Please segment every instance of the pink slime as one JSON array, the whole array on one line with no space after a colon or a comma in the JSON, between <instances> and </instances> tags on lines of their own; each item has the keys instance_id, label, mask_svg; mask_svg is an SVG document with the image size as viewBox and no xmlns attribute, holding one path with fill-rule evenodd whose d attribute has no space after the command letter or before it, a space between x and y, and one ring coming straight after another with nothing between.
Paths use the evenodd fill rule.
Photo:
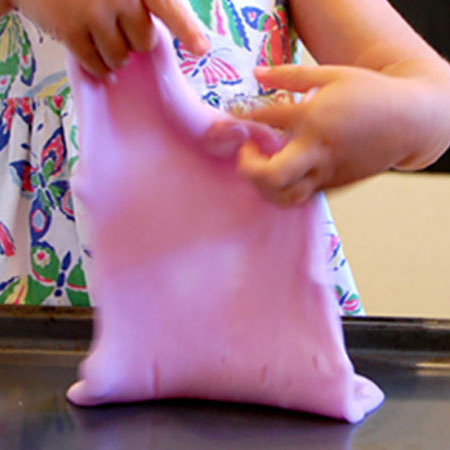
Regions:
<instances>
[{"instance_id":1,"label":"pink slime","mask_svg":"<svg viewBox=\"0 0 450 450\"><path fill-rule=\"evenodd\" d=\"M326 270L324 240L319 232L325 206L321 194L300 209L279 210L261 200L253 188L236 174L235 153L246 137L271 150L281 143L276 133L264 127L237 122L200 102L178 70L168 31L159 24L159 43L151 55L133 55L128 65L117 73L118 82L109 86L92 80L71 60L69 65L80 122L82 155L81 168L74 179L75 191L88 216L93 248L92 296L96 305L95 336L90 352L80 369L81 380L70 388L67 395L74 404L85 405L181 397L257 403L316 413L355 422L380 405L384 395L374 383L356 374L345 350L341 323ZM223 157L210 155L214 151Z\"/></svg>"}]
</instances>

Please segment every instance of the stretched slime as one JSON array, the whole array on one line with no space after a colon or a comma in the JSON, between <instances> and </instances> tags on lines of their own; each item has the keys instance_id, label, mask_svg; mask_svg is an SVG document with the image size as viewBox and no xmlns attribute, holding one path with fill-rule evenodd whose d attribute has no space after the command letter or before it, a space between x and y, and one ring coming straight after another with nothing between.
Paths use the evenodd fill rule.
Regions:
<instances>
[{"instance_id":1,"label":"stretched slime","mask_svg":"<svg viewBox=\"0 0 450 450\"><path fill-rule=\"evenodd\" d=\"M279 134L265 127L237 121L203 103L193 94L178 68L168 31L158 22L159 43L150 54L133 55L128 65L117 72L118 83L105 85L90 78L70 58L69 67L80 124L81 152L80 169L74 177L74 191L88 218L92 249L91 295L96 305L93 342L88 356L80 367L80 379L66 393L71 402L82 406L180 397L256 403L315 413L356 423L381 404L384 395L373 382L356 374L346 352L341 324L325 264L324 240L319 231L325 205L321 193L300 209L280 210L265 202L236 171L236 152L245 139L251 139L269 153L281 146Z\"/></svg>"}]
</instances>

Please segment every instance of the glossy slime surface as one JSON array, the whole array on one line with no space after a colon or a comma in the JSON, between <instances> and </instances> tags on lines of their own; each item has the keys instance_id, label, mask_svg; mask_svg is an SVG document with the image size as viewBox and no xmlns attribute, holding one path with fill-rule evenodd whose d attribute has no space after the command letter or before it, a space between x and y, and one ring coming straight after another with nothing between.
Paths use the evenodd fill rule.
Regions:
<instances>
[{"instance_id":1,"label":"glossy slime surface","mask_svg":"<svg viewBox=\"0 0 450 450\"><path fill-rule=\"evenodd\" d=\"M342 329L326 269L324 240L318 231L325 202L320 194L301 209L279 210L261 200L253 188L236 174L235 153L244 140L249 137L270 152L280 147L280 136L265 127L239 123L200 102L179 72L167 30L158 23L160 40L152 54L132 56L129 64L117 73L118 83L106 86L91 79L70 59L69 64L81 129L81 167L74 180L75 192L88 217L93 249L91 292L97 306L94 339L89 355L80 368L80 379L66 394L73 403L83 405L182 397L258 403L326 415L356 423L383 401L383 394L374 383L356 374L345 350Z\"/></svg>"}]
</instances>

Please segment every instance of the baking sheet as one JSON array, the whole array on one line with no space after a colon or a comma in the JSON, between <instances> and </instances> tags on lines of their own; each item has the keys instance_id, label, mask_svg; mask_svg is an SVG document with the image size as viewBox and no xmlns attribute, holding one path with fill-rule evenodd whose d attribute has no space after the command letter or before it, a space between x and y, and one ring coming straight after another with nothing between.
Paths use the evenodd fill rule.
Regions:
<instances>
[{"instance_id":1,"label":"baking sheet","mask_svg":"<svg viewBox=\"0 0 450 450\"><path fill-rule=\"evenodd\" d=\"M450 321L405 319L344 319L344 326L349 353L358 371L376 381L388 396L383 406L360 424L352 425L311 415L252 405L227 404L197 401L170 401L101 407L90 409L76 408L65 401L64 392L76 378L77 366L88 348L92 332L91 310L85 309L15 307L1 306L0 311L0 450L59 449L113 450L130 449L174 450L231 449L235 450L296 449L328 449L332 450L363 449L450 449Z\"/></svg>"}]
</instances>

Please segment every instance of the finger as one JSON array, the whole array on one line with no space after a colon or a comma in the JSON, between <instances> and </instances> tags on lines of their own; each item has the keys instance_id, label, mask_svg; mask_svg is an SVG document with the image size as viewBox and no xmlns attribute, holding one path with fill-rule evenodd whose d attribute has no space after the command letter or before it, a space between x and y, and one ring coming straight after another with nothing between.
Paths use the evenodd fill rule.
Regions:
<instances>
[{"instance_id":1,"label":"finger","mask_svg":"<svg viewBox=\"0 0 450 450\"><path fill-rule=\"evenodd\" d=\"M178 37L185 45L189 51L197 55L202 55L209 50L209 42L200 30L188 12L178 0L143 0L146 7L154 14L162 20L172 33Z\"/></svg>"},{"instance_id":2,"label":"finger","mask_svg":"<svg viewBox=\"0 0 450 450\"><path fill-rule=\"evenodd\" d=\"M239 121L245 124L249 133L248 139L254 142L259 148L260 153L270 156L278 152L287 144L289 139L286 133L281 132L264 124L251 121Z\"/></svg>"},{"instance_id":3,"label":"finger","mask_svg":"<svg viewBox=\"0 0 450 450\"><path fill-rule=\"evenodd\" d=\"M129 50L136 52L147 52L151 50L155 41L151 18L146 8L140 2L136 9L132 11L126 11L119 16L118 24L127 41Z\"/></svg>"},{"instance_id":4,"label":"finger","mask_svg":"<svg viewBox=\"0 0 450 450\"><path fill-rule=\"evenodd\" d=\"M262 181L267 175L270 157L261 153L255 142L251 141L246 141L239 151L238 160L238 172L247 179L259 185L264 185Z\"/></svg>"},{"instance_id":5,"label":"finger","mask_svg":"<svg viewBox=\"0 0 450 450\"><path fill-rule=\"evenodd\" d=\"M315 87L322 87L335 81L352 75L359 74L367 69L356 68L347 66L335 66L331 65L315 66L302 66L288 64L270 67L255 67L254 72L255 76L259 82L268 88L274 88L283 89L294 92L305 92Z\"/></svg>"},{"instance_id":6,"label":"finger","mask_svg":"<svg viewBox=\"0 0 450 450\"><path fill-rule=\"evenodd\" d=\"M207 131L204 136L203 146L207 152L215 156L222 157L227 157L235 154L239 149L248 137L249 133L244 123L231 119L216 120Z\"/></svg>"},{"instance_id":7,"label":"finger","mask_svg":"<svg viewBox=\"0 0 450 450\"><path fill-rule=\"evenodd\" d=\"M115 70L123 66L126 62L129 52L126 40L116 23L113 23L108 26L105 24L93 28L91 33L96 47L103 61L108 68L112 70Z\"/></svg>"},{"instance_id":8,"label":"finger","mask_svg":"<svg viewBox=\"0 0 450 450\"><path fill-rule=\"evenodd\" d=\"M238 111L232 112L232 115L244 120L250 120L266 124L279 129L287 129L291 127L301 120L303 111L305 105L299 104L277 104L259 108L248 111Z\"/></svg>"},{"instance_id":9,"label":"finger","mask_svg":"<svg viewBox=\"0 0 450 450\"><path fill-rule=\"evenodd\" d=\"M90 34L86 31L85 33L78 33L75 39L67 39L66 44L71 52L79 62L83 69L95 78L98 79L105 79L110 75L110 70L103 61L97 50Z\"/></svg>"}]
</instances>

